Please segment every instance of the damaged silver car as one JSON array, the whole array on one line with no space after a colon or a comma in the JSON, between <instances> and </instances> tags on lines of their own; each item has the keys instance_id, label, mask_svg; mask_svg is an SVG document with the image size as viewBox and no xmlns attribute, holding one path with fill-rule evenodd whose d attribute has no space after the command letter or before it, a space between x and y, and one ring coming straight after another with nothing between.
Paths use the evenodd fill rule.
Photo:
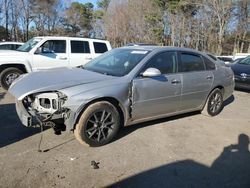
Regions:
<instances>
[{"instance_id":1,"label":"damaged silver car","mask_svg":"<svg viewBox=\"0 0 250 188\"><path fill-rule=\"evenodd\" d=\"M234 81L233 72L228 68L217 63L207 55L200 52L189 49L183 48L148 46L136 46L131 47L125 47L112 50L93 60L81 68L62 68L60 69L36 72L20 76L11 86L9 91L16 99L16 107L19 118L24 125L29 127L43 124L64 125L67 130L73 131L77 139L80 143L86 143L92 146L100 146L109 143L117 134L120 127L150 120L193 111L200 111L205 114L210 116L214 116L220 113L223 107L223 101L232 95L234 87Z\"/></svg>"}]
</instances>

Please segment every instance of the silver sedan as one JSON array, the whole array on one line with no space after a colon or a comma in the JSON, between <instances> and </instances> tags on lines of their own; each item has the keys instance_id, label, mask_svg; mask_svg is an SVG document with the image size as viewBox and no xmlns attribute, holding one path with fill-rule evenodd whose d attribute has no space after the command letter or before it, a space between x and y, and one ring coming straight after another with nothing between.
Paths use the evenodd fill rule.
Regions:
<instances>
[{"instance_id":1,"label":"silver sedan","mask_svg":"<svg viewBox=\"0 0 250 188\"><path fill-rule=\"evenodd\" d=\"M195 111L200 111L209 116L214 116L220 113L223 108L223 101L232 95L234 87L234 79L232 70L217 63L204 53L184 48L145 46L140 46L136 47L125 47L112 50L93 60L81 68L64 68L53 70L34 72L29 74L23 75L15 81L10 88L9 92L16 98L16 106L17 112L22 123L26 126L51 125L58 130L65 128L74 132L76 137L80 143L86 143L92 146L100 146L109 143L117 134L120 127L150 120Z\"/></svg>"}]
</instances>

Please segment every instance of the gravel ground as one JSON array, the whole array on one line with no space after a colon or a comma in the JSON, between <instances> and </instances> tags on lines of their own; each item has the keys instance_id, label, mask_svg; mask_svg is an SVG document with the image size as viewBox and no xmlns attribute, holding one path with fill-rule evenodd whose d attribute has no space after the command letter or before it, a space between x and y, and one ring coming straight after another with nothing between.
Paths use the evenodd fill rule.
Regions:
<instances>
[{"instance_id":1,"label":"gravel ground","mask_svg":"<svg viewBox=\"0 0 250 188\"><path fill-rule=\"evenodd\" d=\"M43 132L42 149L48 152L38 152L38 145L41 135L39 129L25 127L20 124L15 111L14 100L10 95L5 93L0 88L0 187L18 187L22 188L34 187L38 188L43 187L143 187L171 187L175 188L182 187L192 188L209 187L229 187L250 188L250 158L249 147L250 125L250 92L235 91L233 97L226 101L226 105L221 114L212 118L196 113L187 114L131 126L123 129L116 140L105 146L97 148L92 148L79 144L74 138L72 133L65 132L59 136L54 135L53 130L49 129ZM99 162L99 169L92 169L91 161Z\"/></svg>"}]
</instances>

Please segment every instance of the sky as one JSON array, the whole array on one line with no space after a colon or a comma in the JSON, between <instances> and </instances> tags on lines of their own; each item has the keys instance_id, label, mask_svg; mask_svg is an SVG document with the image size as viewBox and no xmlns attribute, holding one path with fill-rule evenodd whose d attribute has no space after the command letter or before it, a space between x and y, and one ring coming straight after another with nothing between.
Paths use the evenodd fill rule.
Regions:
<instances>
[{"instance_id":1,"label":"sky","mask_svg":"<svg viewBox=\"0 0 250 188\"><path fill-rule=\"evenodd\" d=\"M77 1L82 3L86 3L90 2L96 6L96 2L99 0L71 0L73 1Z\"/></svg>"}]
</instances>

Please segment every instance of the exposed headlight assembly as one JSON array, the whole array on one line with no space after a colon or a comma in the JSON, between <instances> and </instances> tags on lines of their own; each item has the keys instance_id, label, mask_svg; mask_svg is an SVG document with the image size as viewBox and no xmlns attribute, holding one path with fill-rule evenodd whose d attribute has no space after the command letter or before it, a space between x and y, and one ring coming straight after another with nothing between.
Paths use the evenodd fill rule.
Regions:
<instances>
[{"instance_id":1,"label":"exposed headlight assembly","mask_svg":"<svg viewBox=\"0 0 250 188\"><path fill-rule=\"evenodd\" d=\"M39 113L44 113L53 114L56 112L61 110L62 108L62 106L65 102L67 98L68 97L59 92L52 92L48 93L34 94L32 97L33 100L32 101L30 104L31 108L35 110Z\"/></svg>"}]
</instances>

